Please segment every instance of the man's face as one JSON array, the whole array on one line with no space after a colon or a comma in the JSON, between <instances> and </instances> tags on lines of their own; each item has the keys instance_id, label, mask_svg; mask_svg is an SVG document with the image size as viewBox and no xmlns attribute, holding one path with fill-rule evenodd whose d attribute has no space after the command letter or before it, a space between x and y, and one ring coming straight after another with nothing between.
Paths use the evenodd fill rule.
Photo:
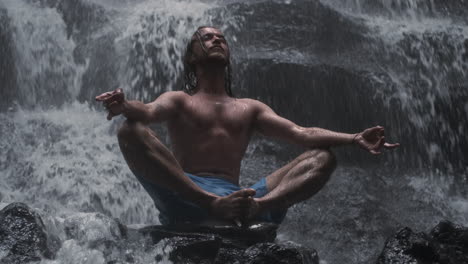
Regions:
<instances>
[{"instance_id":1,"label":"man's face","mask_svg":"<svg viewBox=\"0 0 468 264\"><path fill-rule=\"evenodd\" d=\"M195 63L212 63L221 64L225 67L229 62L229 57L230 55L228 46L223 34L219 29L213 28L207 27L209 28L203 28L199 30L200 37L201 43L195 35L195 41L193 44L193 53L195 58ZM204 48L200 46L203 44Z\"/></svg>"}]
</instances>

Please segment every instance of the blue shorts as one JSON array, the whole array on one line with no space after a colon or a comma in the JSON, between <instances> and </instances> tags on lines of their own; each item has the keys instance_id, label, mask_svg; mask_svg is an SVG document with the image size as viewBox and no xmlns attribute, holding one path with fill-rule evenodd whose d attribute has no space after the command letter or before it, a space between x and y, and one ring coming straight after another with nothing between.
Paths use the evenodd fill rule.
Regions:
<instances>
[{"instance_id":1,"label":"blue shorts","mask_svg":"<svg viewBox=\"0 0 468 264\"><path fill-rule=\"evenodd\" d=\"M191 222L192 223L198 223L210 218L209 214L207 210L181 198L176 193L172 191L150 182L143 177L135 174L136 177L153 200L160 213L159 217L161 224L166 225L170 224ZM225 196L242 189L238 186L221 178L211 177L202 177L186 173L184 174L201 188L208 192L221 196ZM283 209L266 212L258 216L255 220L280 224L286 215L287 209ZM256 189L255 198L264 197L268 192L266 184L266 179L263 178L249 188Z\"/></svg>"}]
</instances>

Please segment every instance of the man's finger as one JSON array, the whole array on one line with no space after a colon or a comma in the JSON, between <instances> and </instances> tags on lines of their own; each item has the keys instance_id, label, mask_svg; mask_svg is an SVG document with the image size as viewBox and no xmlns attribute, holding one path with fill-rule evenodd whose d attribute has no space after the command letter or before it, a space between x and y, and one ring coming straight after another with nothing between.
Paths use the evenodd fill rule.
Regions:
<instances>
[{"instance_id":1,"label":"man's finger","mask_svg":"<svg viewBox=\"0 0 468 264\"><path fill-rule=\"evenodd\" d=\"M385 138L383 137L381 137L375 144L371 145L372 146L368 149L373 150L377 150L381 148L384 144L385 142Z\"/></svg>"},{"instance_id":2,"label":"man's finger","mask_svg":"<svg viewBox=\"0 0 468 264\"><path fill-rule=\"evenodd\" d=\"M120 114L117 114L113 113L109 108L108 111L107 120L112 120L113 117L118 115Z\"/></svg>"},{"instance_id":3,"label":"man's finger","mask_svg":"<svg viewBox=\"0 0 468 264\"><path fill-rule=\"evenodd\" d=\"M115 116L110 110L107 116L107 120L110 120L108 121L113 120L111 119Z\"/></svg>"},{"instance_id":4,"label":"man's finger","mask_svg":"<svg viewBox=\"0 0 468 264\"><path fill-rule=\"evenodd\" d=\"M105 104L103 105L110 104L113 102L121 102L123 101L123 97L122 94L115 94L107 98L102 100L102 102Z\"/></svg>"},{"instance_id":5,"label":"man's finger","mask_svg":"<svg viewBox=\"0 0 468 264\"><path fill-rule=\"evenodd\" d=\"M371 153L375 155L378 155L382 153L379 151L374 150L370 150L370 154Z\"/></svg>"},{"instance_id":6,"label":"man's finger","mask_svg":"<svg viewBox=\"0 0 468 264\"><path fill-rule=\"evenodd\" d=\"M385 144L385 138L386 137L382 136L379 141L378 149L382 148Z\"/></svg>"},{"instance_id":7,"label":"man's finger","mask_svg":"<svg viewBox=\"0 0 468 264\"><path fill-rule=\"evenodd\" d=\"M106 105L107 108L111 108L113 106L118 105L118 102L116 101L111 102L110 104Z\"/></svg>"},{"instance_id":8,"label":"man's finger","mask_svg":"<svg viewBox=\"0 0 468 264\"><path fill-rule=\"evenodd\" d=\"M112 92L108 92L104 93L95 97L95 100L98 101L103 101L110 97L111 95L112 97Z\"/></svg>"},{"instance_id":9,"label":"man's finger","mask_svg":"<svg viewBox=\"0 0 468 264\"><path fill-rule=\"evenodd\" d=\"M385 143L383 146L388 149L390 149L395 148L400 146L400 144L398 143L393 144L389 143Z\"/></svg>"},{"instance_id":10,"label":"man's finger","mask_svg":"<svg viewBox=\"0 0 468 264\"><path fill-rule=\"evenodd\" d=\"M119 88L111 92L106 92L102 94L95 97L95 100L98 101L103 101L107 100L115 95L117 95L118 99L116 100L123 100L123 89L121 88Z\"/></svg>"}]
</instances>

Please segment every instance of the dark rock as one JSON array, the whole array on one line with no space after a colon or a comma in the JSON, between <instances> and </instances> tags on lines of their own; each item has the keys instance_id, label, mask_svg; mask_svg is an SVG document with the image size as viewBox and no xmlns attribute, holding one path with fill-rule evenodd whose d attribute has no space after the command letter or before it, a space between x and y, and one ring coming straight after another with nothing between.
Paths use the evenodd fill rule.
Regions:
<instances>
[{"instance_id":1,"label":"dark rock","mask_svg":"<svg viewBox=\"0 0 468 264\"><path fill-rule=\"evenodd\" d=\"M204 235L206 236L194 237L174 237L169 239L167 245L171 246L172 250L169 255L170 260L176 263L213 263L216 257L218 251L221 245L221 239L213 235Z\"/></svg>"},{"instance_id":2,"label":"dark rock","mask_svg":"<svg viewBox=\"0 0 468 264\"><path fill-rule=\"evenodd\" d=\"M260 223L245 227L241 227L226 225L203 226L190 224L173 226L152 226L143 228L138 231L151 237L154 243L162 242L173 250L169 255L170 260L176 263L211 263L222 264L259 263L266 263L270 264L279 263L309 263L313 264L318 263L318 256L315 250L311 250L292 243L280 244L272 243L276 236L276 230L278 226L270 223ZM156 259L162 259L162 256L156 256Z\"/></svg>"},{"instance_id":3,"label":"dark rock","mask_svg":"<svg viewBox=\"0 0 468 264\"><path fill-rule=\"evenodd\" d=\"M187 224L183 225L161 226L151 226L143 228L139 230L141 233L150 234L155 243L164 238L178 236L197 237L203 234L212 234L222 236L226 244L238 243L246 247L261 242L273 242L276 237L276 231L278 227L277 225L269 223L262 223L248 226L249 227L239 227L228 225L220 225L208 226Z\"/></svg>"},{"instance_id":4,"label":"dark rock","mask_svg":"<svg viewBox=\"0 0 468 264\"><path fill-rule=\"evenodd\" d=\"M217 264L241 264L244 262L240 261L243 259L244 252L244 249L236 248L229 248L221 247L218 252L217 256L214 263Z\"/></svg>"},{"instance_id":5,"label":"dark rock","mask_svg":"<svg viewBox=\"0 0 468 264\"><path fill-rule=\"evenodd\" d=\"M318 256L315 250L310 250L298 245L290 244L260 243L248 248L244 253L243 259L245 260L241 263L252 264L290 264L313 263L318 263Z\"/></svg>"},{"instance_id":6,"label":"dark rock","mask_svg":"<svg viewBox=\"0 0 468 264\"><path fill-rule=\"evenodd\" d=\"M430 241L430 237L423 233L414 233L410 228L406 227L399 230L395 236L387 240L383 251L379 257L377 262L378 264L391 263L432 263L438 260L434 244Z\"/></svg>"},{"instance_id":7,"label":"dark rock","mask_svg":"<svg viewBox=\"0 0 468 264\"><path fill-rule=\"evenodd\" d=\"M423 264L427 263L442 264L455 264L468 263L468 228L457 225L447 221L442 221L434 228L429 235L424 233L414 233L410 228L406 227L399 230L396 235L388 239L382 252L377 261L377 264L398 263L398 264L413 263Z\"/></svg>"},{"instance_id":8,"label":"dark rock","mask_svg":"<svg viewBox=\"0 0 468 264\"><path fill-rule=\"evenodd\" d=\"M256 48L265 46L277 48L292 47L302 50L315 50L319 52L330 53L341 53L346 52L355 47L362 47L362 42L365 38L366 28L319 1L292 1L288 3L277 1L260 1L256 2L235 3L228 6L237 15L244 17L248 26L248 30L237 32L236 36L239 42ZM223 24L224 17L216 17L215 24ZM268 23L265 21L274 21L274 23ZM227 35L233 34L227 30ZM292 39L290 34L296 37Z\"/></svg>"},{"instance_id":9,"label":"dark rock","mask_svg":"<svg viewBox=\"0 0 468 264\"><path fill-rule=\"evenodd\" d=\"M438 251L440 263L448 263L452 264L459 263L468 263L468 228L458 225L456 225L448 221L442 221L432 230L430 234L432 238L438 245Z\"/></svg>"},{"instance_id":10,"label":"dark rock","mask_svg":"<svg viewBox=\"0 0 468 264\"><path fill-rule=\"evenodd\" d=\"M0 255L0 263L25 263L29 261L38 261L43 257L48 258L52 258L58 245L47 235L44 224L40 216L26 205L22 203L13 203L0 210L0 252L7 252Z\"/></svg>"}]
</instances>

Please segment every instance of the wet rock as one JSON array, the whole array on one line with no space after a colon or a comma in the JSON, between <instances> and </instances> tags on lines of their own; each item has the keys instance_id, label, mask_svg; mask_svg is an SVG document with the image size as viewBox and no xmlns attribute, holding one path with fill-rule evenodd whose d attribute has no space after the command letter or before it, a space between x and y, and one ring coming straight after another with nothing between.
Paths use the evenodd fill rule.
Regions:
<instances>
[{"instance_id":1,"label":"wet rock","mask_svg":"<svg viewBox=\"0 0 468 264\"><path fill-rule=\"evenodd\" d=\"M210 226L189 225L165 226L152 226L143 228L138 230L139 232L150 236L154 243L162 242L173 250L169 255L169 259L175 263L214 263L218 264L263 263L273 264L276 263L308 263L313 264L318 263L318 256L315 250L308 249L299 245L291 243L281 244L272 243L276 236L277 225L266 223L260 223L245 227L239 227L226 225Z\"/></svg>"},{"instance_id":2,"label":"wet rock","mask_svg":"<svg viewBox=\"0 0 468 264\"><path fill-rule=\"evenodd\" d=\"M468 228L463 226L457 225L448 221L442 221L432 230L430 234L432 238L438 245L437 250L438 250L439 260L440 263L468 263Z\"/></svg>"},{"instance_id":3,"label":"wet rock","mask_svg":"<svg viewBox=\"0 0 468 264\"><path fill-rule=\"evenodd\" d=\"M0 210L0 263L25 263L29 261L38 261L43 257L52 258L58 245L47 234L44 224L39 215L23 203L13 203Z\"/></svg>"},{"instance_id":4,"label":"wet rock","mask_svg":"<svg viewBox=\"0 0 468 264\"><path fill-rule=\"evenodd\" d=\"M399 230L396 235L388 239L382 252L377 261L377 264L398 263L400 264L411 263L457 264L464 263L468 263L468 228L457 225L447 221L442 221L429 234L413 232L410 228L406 227Z\"/></svg>"},{"instance_id":5,"label":"wet rock","mask_svg":"<svg viewBox=\"0 0 468 264\"><path fill-rule=\"evenodd\" d=\"M378 264L393 263L426 263L432 263L437 260L435 245L431 243L430 238L427 234L421 233L414 233L410 228L406 227L399 230L395 236L386 241L385 247L377 262Z\"/></svg>"},{"instance_id":6,"label":"wet rock","mask_svg":"<svg viewBox=\"0 0 468 264\"><path fill-rule=\"evenodd\" d=\"M232 12L245 18L245 22L248 26L249 30L238 32L236 36L240 43L246 44L255 48L267 46L281 49L281 46L290 48L292 47L302 50L316 50L327 53L332 52L346 52L356 46L359 46L365 38L366 29L362 26L319 1L292 1L287 3L279 1L261 1L257 2L234 3L229 6ZM275 21L274 24L265 23L265 21ZM223 17L219 17L220 22L223 21ZM279 27L274 25L284 25L284 27ZM296 37L292 39L290 34ZM229 30L224 33L230 34Z\"/></svg>"},{"instance_id":7,"label":"wet rock","mask_svg":"<svg viewBox=\"0 0 468 264\"><path fill-rule=\"evenodd\" d=\"M308 249L299 245L296 245L291 243L285 244L264 243L260 243L248 248L244 253L244 258L242 263L253 264L268 264L270 263L287 264L316 263L318 263L318 256L316 252Z\"/></svg>"},{"instance_id":8,"label":"wet rock","mask_svg":"<svg viewBox=\"0 0 468 264\"><path fill-rule=\"evenodd\" d=\"M214 260L221 245L221 239L214 235L203 235L205 236L193 237L174 237L169 239L166 245L169 245L172 249L169 255L169 257L173 262L178 263L213 263Z\"/></svg>"},{"instance_id":9,"label":"wet rock","mask_svg":"<svg viewBox=\"0 0 468 264\"><path fill-rule=\"evenodd\" d=\"M216 225L212 226L196 225L187 224L183 225L161 226L151 226L143 228L139 230L142 233L150 235L155 243L164 238L179 236L197 237L205 235L216 235L224 238L224 242L228 244L237 243L246 247L250 246L256 243L263 242L273 242L276 237L276 231L278 227L277 225L269 223L262 223L260 224L254 224L244 228L228 225Z\"/></svg>"}]
</instances>

